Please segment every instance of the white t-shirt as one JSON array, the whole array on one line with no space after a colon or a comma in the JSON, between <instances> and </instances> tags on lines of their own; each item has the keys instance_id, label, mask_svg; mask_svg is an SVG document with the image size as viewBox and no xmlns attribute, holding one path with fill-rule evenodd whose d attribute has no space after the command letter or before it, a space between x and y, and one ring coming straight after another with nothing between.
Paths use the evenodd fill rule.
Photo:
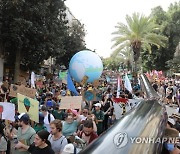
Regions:
<instances>
[{"instance_id":1,"label":"white t-shirt","mask_svg":"<svg viewBox=\"0 0 180 154\"><path fill-rule=\"evenodd\" d=\"M80 121L86 120L88 118L83 115L79 115Z\"/></svg>"},{"instance_id":2,"label":"white t-shirt","mask_svg":"<svg viewBox=\"0 0 180 154\"><path fill-rule=\"evenodd\" d=\"M44 125L47 129L48 132L50 132L50 122L54 121L55 119L53 115L52 114L48 113L47 114L44 118ZM48 116L50 114L50 121L49 123Z\"/></svg>"}]
</instances>

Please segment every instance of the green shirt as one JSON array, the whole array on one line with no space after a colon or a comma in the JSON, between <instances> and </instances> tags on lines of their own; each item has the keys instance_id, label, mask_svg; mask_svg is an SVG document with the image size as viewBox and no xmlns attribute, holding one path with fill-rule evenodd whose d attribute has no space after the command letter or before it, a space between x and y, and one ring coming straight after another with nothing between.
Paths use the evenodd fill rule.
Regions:
<instances>
[{"instance_id":1,"label":"green shirt","mask_svg":"<svg viewBox=\"0 0 180 154\"><path fill-rule=\"evenodd\" d=\"M64 119L64 115L65 115L64 111L62 111L54 110L53 113L52 113L55 118L56 119L63 120Z\"/></svg>"},{"instance_id":2,"label":"green shirt","mask_svg":"<svg viewBox=\"0 0 180 154\"><path fill-rule=\"evenodd\" d=\"M36 124L35 123L34 129L36 132L36 133L42 130L47 130L45 126L44 125Z\"/></svg>"},{"instance_id":3,"label":"green shirt","mask_svg":"<svg viewBox=\"0 0 180 154\"><path fill-rule=\"evenodd\" d=\"M22 128L20 127L18 128L17 137L18 141L22 142L23 144L28 145L28 146L34 142L34 138L36 133L34 129L31 127L28 128L26 132L22 133ZM24 150L25 149L16 149L14 152L14 154L30 154L29 152Z\"/></svg>"}]
</instances>

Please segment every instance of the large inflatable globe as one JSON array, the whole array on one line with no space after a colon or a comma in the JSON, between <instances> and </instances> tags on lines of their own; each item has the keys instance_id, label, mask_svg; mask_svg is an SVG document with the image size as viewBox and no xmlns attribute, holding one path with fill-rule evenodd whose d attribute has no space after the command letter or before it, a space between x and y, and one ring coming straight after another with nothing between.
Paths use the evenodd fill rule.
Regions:
<instances>
[{"instance_id":1,"label":"large inflatable globe","mask_svg":"<svg viewBox=\"0 0 180 154\"><path fill-rule=\"evenodd\" d=\"M82 81L82 80L84 76L88 76L88 78L87 82L93 82L95 80L99 79L102 73L103 69L103 65L101 60L99 56L95 53L91 51L87 50L84 50L77 53L71 58L69 66L69 70L70 74L74 79L74 80L78 82Z\"/></svg>"}]
</instances>

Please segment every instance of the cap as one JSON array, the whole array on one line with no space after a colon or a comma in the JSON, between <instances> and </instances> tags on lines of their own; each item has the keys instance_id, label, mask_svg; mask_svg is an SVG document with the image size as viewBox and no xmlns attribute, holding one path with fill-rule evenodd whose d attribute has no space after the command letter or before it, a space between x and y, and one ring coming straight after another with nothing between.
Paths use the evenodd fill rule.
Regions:
<instances>
[{"instance_id":1,"label":"cap","mask_svg":"<svg viewBox=\"0 0 180 154\"><path fill-rule=\"evenodd\" d=\"M29 115L25 113L21 113L18 117L19 120L22 121L29 121L30 119Z\"/></svg>"},{"instance_id":2,"label":"cap","mask_svg":"<svg viewBox=\"0 0 180 154\"><path fill-rule=\"evenodd\" d=\"M93 106L100 107L101 109L101 104L99 103L97 103Z\"/></svg>"},{"instance_id":3,"label":"cap","mask_svg":"<svg viewBox=\"0 0 180 154\"><path fill-rule=\"evenodd\" d=\"M71 144L68 144L65 146L63 151L62 154L74 154L74 148L75 148L73 144L69 143Z\"/></svg>"}]
</instances>

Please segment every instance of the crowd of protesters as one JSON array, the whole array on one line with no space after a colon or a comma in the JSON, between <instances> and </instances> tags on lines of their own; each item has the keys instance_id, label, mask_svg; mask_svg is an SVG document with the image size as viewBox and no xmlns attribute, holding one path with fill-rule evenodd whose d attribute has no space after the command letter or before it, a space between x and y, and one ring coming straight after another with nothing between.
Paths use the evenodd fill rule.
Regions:
<instances>
[{"instance_id":1,"label":"crowd of protesters","mask_svg":"<svg viewBox=\"0 0 180 154\"><path fill-rule=\"evenodd\" d=\"M61 102L61 98L65 96L69 96L74 95L67 88L66 84L58 84L52 80L49 80L45 82L44 81L41 87L36 87L37 91L36 98L39 102L39 123L36 123L31 120L28 114L24 113L18 113L17 102L17 98L13 98L8 95L9 90L6 86L2 85L0 95L0 102L10 102L16 104L16 112L15 121L7 123L1 119L0 134L0 154L30 154L28 153L37 154L49 154L78 153L78 148L82 149L99 137L103 133L117 121L114 113L113 102L112 98L117 96L117 85L111 85L106 82L102 82L98 88L102 91L102 97L100 101L87 102L87 101L82 102L82 106L81 110L69 109L60 109ZM166 102L170 104L176 101L179 105L179 100L180 96L179 87L172 82L156 84L158 83L154 81L153 85L154 89L161 95L163 99L166 99ZM133 91L134 95L124 88L123 83L121 86L120 97L125 98L131 99L135 97L143 97L143 93L140 89L139 85L133 87ZM77 88L80 95L82 91L94 88L92 84L88 84L85 86L80 86ZM171 87L171 98L173 101L170 100L169 93L169 87Z\"/></svg>"}]
</instances>

